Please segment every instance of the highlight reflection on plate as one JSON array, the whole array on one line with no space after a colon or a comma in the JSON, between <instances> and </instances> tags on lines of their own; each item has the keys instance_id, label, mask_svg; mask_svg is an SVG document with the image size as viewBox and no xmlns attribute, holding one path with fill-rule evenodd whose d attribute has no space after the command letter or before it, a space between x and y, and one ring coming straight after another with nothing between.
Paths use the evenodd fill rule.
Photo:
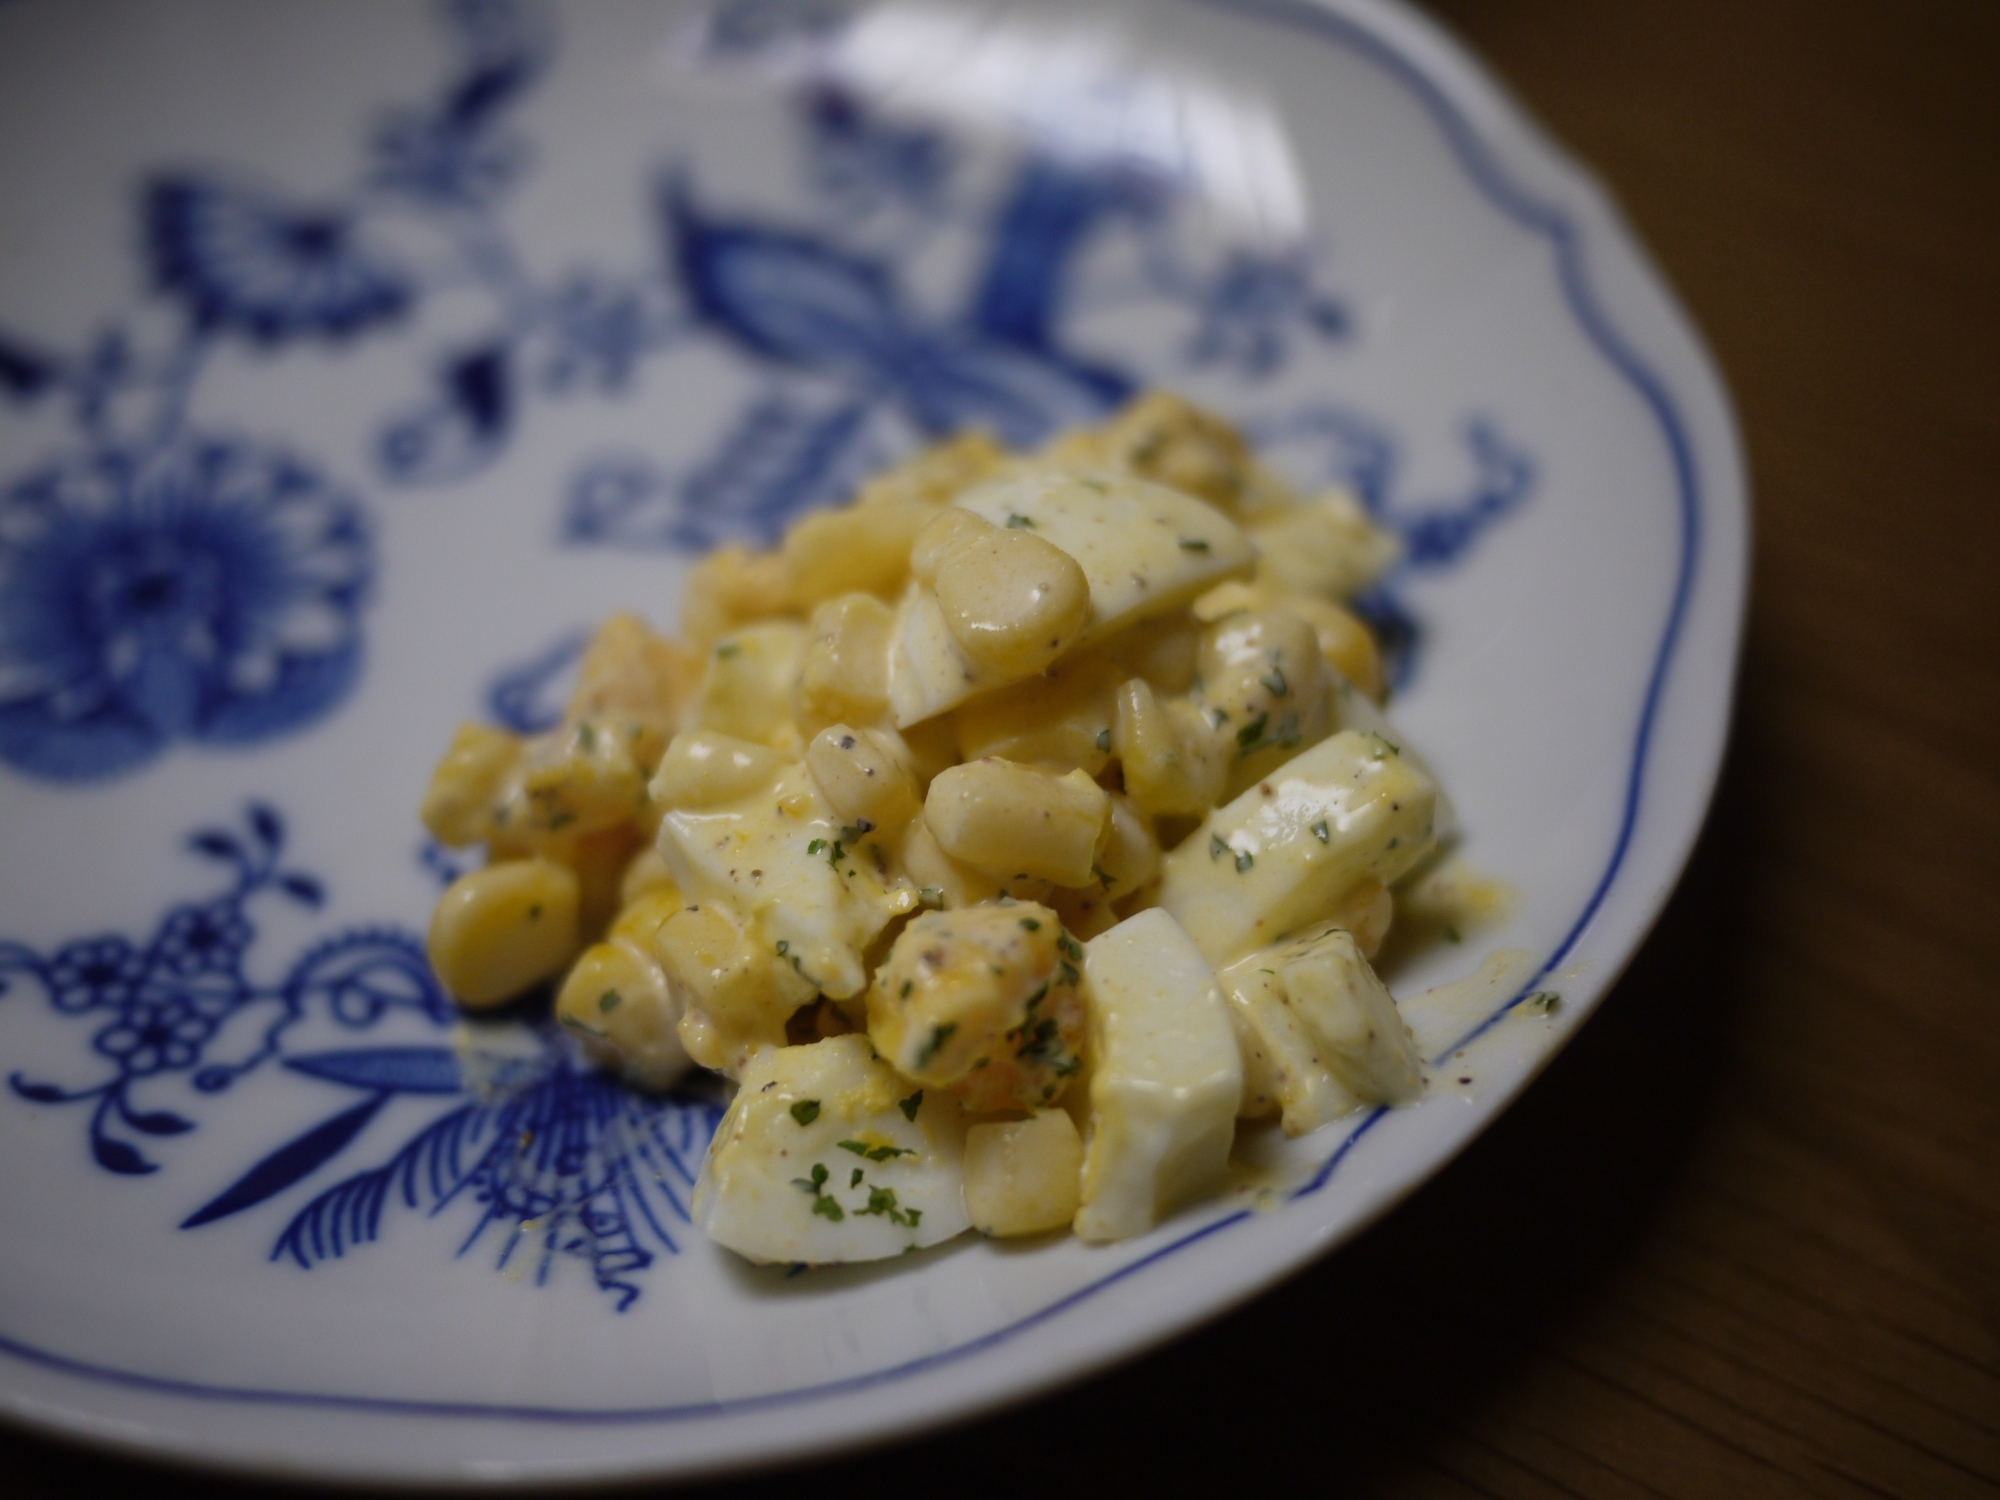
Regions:
<instances>
[{"instance_id":1,"label":"highlight reflection on plate","mask_svg":"<svg viewBox=\"0 0 2000 1500\"><path fill-rule=\"evenodd\" d=\"M964 1413L1137 1350L1227 1306L1357 1230L1466 1143L1579 1023L1645 934L1693 839L1720 753L1741 610L1747 502L1727 403L1692 334L1604 202L1426 22L1378 1L1192 0L1136 8L738 0L691 6L175 4L139 11L25 0L0 9L0 1094L0 1284L0 1401L19 1418L137 1448L268 1470L390 1478L667 1474L800 1455ZM451 855L422 845L412 811L432 759L460 718L546 724L584 628L620 605L670 625L687 558L721 541L761 541L917 442L973 424L1026 444L1160 384L1226 411L1296 480L1348 484L1404 542L1405 560L1366 601L1399 681L1394 713L1457 804L1465 860L1515 893L1485 930L1411 949L1391 981L1456 1081L1416 1108L1261 1147L1240 1192L1118 1247L958 1245L886 1271L753 1272L690 1230L685 1203L720 1096L642 1100L586 1069L545 1025L456 1026L417 940Z\"/></svg>"}]
</instances>

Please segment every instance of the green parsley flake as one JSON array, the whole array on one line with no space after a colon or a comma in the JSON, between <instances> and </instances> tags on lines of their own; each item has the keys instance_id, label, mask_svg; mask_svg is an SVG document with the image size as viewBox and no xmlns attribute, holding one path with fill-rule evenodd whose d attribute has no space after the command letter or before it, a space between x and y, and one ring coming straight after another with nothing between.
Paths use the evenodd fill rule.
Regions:
<instances>
[{"instance_id":1,"label":"green parsley flake","mask_svg":"<svg viewBox=\"0 0 2000 1500\"><path fill-rule=\"evenodd\" d=\"M1329 826L1326 820L1322 819L1311 825L1310 831L1322 844L1330 843L1330 833Z\"/></svg>"},{"instance_id":2,"label":"green parsley flake","mask_svg":"<svg viewBox=\"0 0 2000 1500\"><path fill-rule=\"evenodd\" d=\"M740 653L741 646L734 642L725 642L714 648L716 657L725 659L733 657Z\"/></svg>"},{"instance_id":3,"label":"green parsley flake","mask_svg":"<svg viewBox=\"0 0 2000 1500\"><path fill-rule=\"evenodd\" d=\"M949 1022L935 1025L930 1037L917 1058L916 1066L922 1067L928 1064L938 1051L958 1029L956 1022Z\"/></svg>"},{"instance_id":4,"label":"green parsley flake","mask_svg":"<svg viewBox=\"0 0 2000 1500\"><path fill-rule=\"evenodd\" d=\"M1035 522L1027 516L1017 513L1010 513L1005 524L1008 529L1035 529Z\"/></svg>"},{"instance_id":5,"label":"green parsley flake","mask_svg":"<svg viewBox=\"0 0 2000 1500\"><path fill-rule=\"evenodd\" d=\"M1098 732L1094 742L1099 752L1108 752L1111 747L1111 731L1107 728Z\"/></svg>"},{"instance_id":6,"label":"green parsley flake","mask_svg":"<svg viewBox=\"0 0 2000 1500\"><path fill-rule=\"evenodd\" d=\"M1248 851L1238 851L1234 860L1236 872L1240 874L1245 872L1254 865L1254 856Z\"/></svg>"},{"instance_id":7,"label":"green parsley flake","mask_svg":"<svg viewBox=\"0 0 2000 1500\"><path fill-rule=\"evenodd\" d=\"M1281 668L1274 666L1272 671L1259 679L1260 683L1275 697L1287 696L1288 684Z\"/></svg>"},{"instance_id":8,"label":"green parsley flake","mask_svg":"<svg viewBox=\"0 0 2000 1500\"><path fill-rule=\"evenodd\" d=\"M1217 835L1212 834L1209 849L1212 861L1218 859L1230 851L1228 845Z\"/></svg>"},{"instance_id":9,"label":"green parsley flake","mask_svg":"<svg viewBox=\"0 0 2000 1500\"><path fill-rule=\"evenodd\" d=\"M810 1178L802 1178L792 1179L792 1185L808 1193L816 1194L822 1191L829 1176L828 1170L823 1163L816 1163L812 1168Z\"/></svg>"},{"instance_id":10,"label":"green parsley flake","mask_svg":"<svg viewBox=\"0 0 2000 1500\"><path fill-rule=\"evenodd\" d=\"M837 1143L840 1148L875 1162L881 1162L891 1160L900 1155L915 1155L914 1150L885 1144L872 1147L857 1139L846 1139Z\"/></svg>"},{"instance_id":11,"label":"green parsley flake","mask_svg":"<svg viewBox=\"0 0 2000 1500\"><path fill-rule=\"evenodd\" d=\"M807 849L808 855L816 855L827 846L827 841L822 838L815 838L809 842Z\"/></svg>"},{"instance_id":12,"label":"green parsley flake","mask_svg":"<svg viewBox=\"0 0 2000 1500\"><path fill-rule=\"evenodd\" d=\"M599 1039L607 1039L607 1033L591 1026L580 1020L564 1014L560 1019L562 1024L569 1028Z\"/></svg>"},{"instance_id":13,"label":"green parsley flake","mask_svg":"<svg viewBox=\"0 0 2000 1500\"><path fill-rule=\"evenodd\" d=\"M601 1013L607 1013L617 1008L622 1002L622 997L616 989L610 989L601 994L598 1000L598 1008Z\"/></svg>"},{"instance_id":14,"label":"green parsley flake","mask_svg":"<svg viewBox=\"0 0 2000 1500\"><path fill-rule=\"evenodd\" d=\"M1039 930L1040 924L1037 919L1024 917L1019 920L1019 926L1028 931L1033 932Z\"/></svg>"},{"instance_id":15,"label":"green parsley flake","mask_svg":"<svg viewBox=\"0 0 2000 1500\"><path fill-rule=\"evenodd\" d=\"M1523 1003L1525 1008L1532 1014L1543 1016L1553 1015L1560 1007L1561 1000L1558 992L1545 990L1532 993Z\"/></svg>"},{"instance_id":16,"label":"green parsley flake","mask_svg":"<svg viewBox=\"0 0 2000 1500\"><path fill-rule=\"evenodd\" d=\"M810 1126L821 1114L821 1102L815 1099L799 1100L791 1105L789 1112L800 1127Z\"/></svg>"},{"instance_id":17,"label":"green parsley flake","mask_svg":"<svg viewBox=\"0 0 2000 1500\"><path fill-rule=\"evenodd\" d=\"M856 1211L860 1216L883 1216L896 1223L914 1227L921 1217L921 1210L907 1210L900 1208L894 1190L886 1188L871 1188L868 1205Z\"/></svg>"},{"instance_id":18,"label":"green parsley flake","mask_svg":"<svg viewBox=\"0 0 2000 1500\"><path fill-rule=\"evenodd\" d=\"M1268 713L1262 713L1238 730L1236 740L1240 751L1247 751L1255 746L1262 735L1268 721Z\"/></svg>"},{"instance_id":19,"label":"green parsley flake","mask_svg":"<svg viewBox=\"0 0 2000 1500\"><path fill-rule=\"evenodd\" d=\"M1193 553L1207 553L1210 549L1210 544L1207 540L1192 538L1180 538L1179 543L1180 549Z\"/></svg>"},{"instance_id":20,"label":"green parsley flake","mask_svg":"<svg viewBox=\"0 0 2000 1500\"><path fill-rule=\"evenodd\" d=\"M908 1121L914 1122L923 1100L923 1091L919 1090L910 1096L897 1102L898 1107Z\"/></svg>"}]
</instances>

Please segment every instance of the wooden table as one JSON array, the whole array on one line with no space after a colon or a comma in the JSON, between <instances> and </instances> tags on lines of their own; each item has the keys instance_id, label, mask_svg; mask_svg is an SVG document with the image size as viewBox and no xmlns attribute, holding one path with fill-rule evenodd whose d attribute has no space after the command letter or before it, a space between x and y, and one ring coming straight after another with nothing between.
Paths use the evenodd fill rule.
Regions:
<instances>
[{"instance_id":1,"label":"wooden table","mask_svg":"<svg viewBox=\"0 0 2000 1500\"><path fill-rule=\"evenodd\" d=\"M1559 136L1607 178L1712 343L1741 409L1758 508L1755 589L1735 742L1707 834L1663 923L1595 1020L1510 1115L1437 1180L1365 1238L1215 1326L1120 1372L1008 1414L879 1455L715 1488L712 1494L1088 1494L1118 1476L1154 1495L1255 1495L1303 1482L1309 1495L1971 1496L2000 1494L2000 581L2000 4L1918 0L1434 0ZM0 1491L23 1500L112 1486L147 1494L238 1491L0 1434Z\"/></svg>"}]
</instances>

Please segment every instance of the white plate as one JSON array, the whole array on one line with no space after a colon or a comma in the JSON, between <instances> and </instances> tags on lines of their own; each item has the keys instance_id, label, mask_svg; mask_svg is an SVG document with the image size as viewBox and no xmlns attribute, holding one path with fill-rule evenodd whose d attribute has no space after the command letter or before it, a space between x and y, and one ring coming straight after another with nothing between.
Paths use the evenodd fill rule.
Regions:
<instances>
[{"instance_id":1,"label":"white plate","mask_svg":"<svg viewBox=\"0 0 2000 1500\"><path fill-rule=\"evenodd\" d=\"M1187 0L1135 10L796 0L558 5L18 2L0 8L0 1204L0 1409L55 1430L258 1471L427 1481L675 1474L810 1454L961 1415L1129 1354L1213 1315L1356 1232L1475 1136L1587 1014L1658 913L1701 821L1725 732L1745 576L1747 501L1727 400L1693 333L1602 196L1428 23L1381 0ZM620 604L669 622L689 547L769 531L925 432L980 422L1022 439L1161 382L1230 411L1302 479L1347 478L1410 543L1376 610L1412 643L1395 712L1458 803L1468 859L1518 892L1505 923L1399 972L1401 996L1464 976L1490 948L1529 955L1476 1003L1423 1021L1444 1068L1424 1105L1309 1136L1236 1194L1115 1247L959 1245L890 1268L785 1275L747 1270L688 1230L682 1211L714 1106L624 1097L524 1022L487 1035L480 1078L460 1066L416 942L445 861L422 849L412 808L431 761L460 717L545 714L578 629ZM1553 1017L1507 1007L1532 990L1561 992Z\"/></svg>"}]
</instances>

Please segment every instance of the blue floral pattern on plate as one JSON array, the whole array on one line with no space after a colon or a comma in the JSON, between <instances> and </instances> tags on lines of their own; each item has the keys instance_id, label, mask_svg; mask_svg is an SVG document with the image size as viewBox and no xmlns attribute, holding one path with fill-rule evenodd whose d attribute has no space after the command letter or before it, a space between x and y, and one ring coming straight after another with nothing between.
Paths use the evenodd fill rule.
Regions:
<instances>
[{"instance_id":1,"label":"blue floral pattern on plate","mask_svg":"<svg viewBox=\"0 0 2000 1500\"><path fill-rule=\"evenodd\" d=\"M181 1223L189 1231L255 1208L299 1185L341 1156L393 1098L458 1099L382 1163L347 1176L295 1210L270 1254L307 1269L380 1237L387 1211L399 1207L435 1215L465 1204L473 1217L460 1254L494 1230L500 1267L532 1254L539 1284L563 1258L582 1260L621 1312L641 1295L635 1275L677 1248L677 1227L688 1222L686 1199L721 1107L699 1091L665 1098L641 1095L578 1059L567 1039L545 1017L526 1026L504 1022L455 1046L424 1042L294 1051L291 1038L314 1017L362 1034L399 1015L445 1029L456 1014L432 976L417 937L389 927L349 929L311 945L275 983L257 984L245 972L257 938L256 907L274 896L314 910L326 899L321 880L284 864L285 822L272 807L252 803L240 828L208 827L189 836L190 850L230 872L219 894L170 907L147 940L106 933L67 941L48 954L0 942L0 998L27 979L55 1012L89 1026L94 1078L74 1083L11 1071L7 1084L20 1099L45 1106L86 1106L89 1150L99 1168L131 1178L159 1172L159 1143L199 1128L189 1116L145 1101L155 1086L184 1081L197 1095L216 1096L269 1065L362 1096L262 1157Z\"/></svg>"}]
</instances>

